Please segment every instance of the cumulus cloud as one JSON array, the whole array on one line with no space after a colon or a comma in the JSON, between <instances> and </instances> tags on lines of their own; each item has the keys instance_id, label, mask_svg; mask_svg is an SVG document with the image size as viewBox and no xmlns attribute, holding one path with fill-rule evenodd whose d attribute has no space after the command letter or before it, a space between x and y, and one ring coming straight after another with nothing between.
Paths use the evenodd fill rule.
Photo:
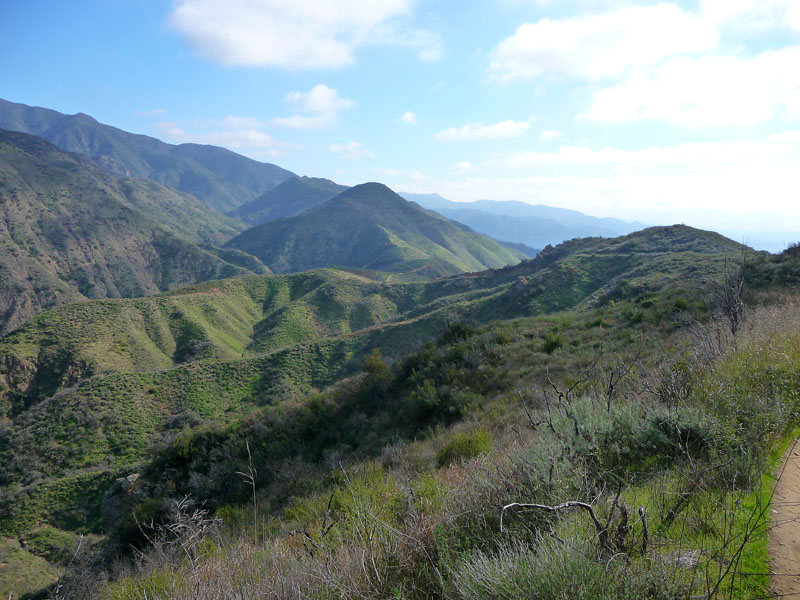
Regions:
<instances>
[{"instance_id":1,"label":"cumulus cloud","mask_svg":"<svg viewBox=\"0 0 800 600\"><path fill-rule=\"evenodd\" d=\"M315 86L308 92L293 91L286 96L286 101L296 106L300 114L289 117L282 117L274 119L274 124L299 129L311 129L329 126L335 122L339 111L352 107L356 104L353 100L339 96L337 90L321 84Z\"/></svg>"},{"instance_id":2,"label":"cumulus cloud","mask_svg":"<svg viewBox=\"0 0 800 600\"><path fill-rule=\"evenodd\" d=\"M552 130L546 130L542 131L539 135L539 139L543 141L548 141L553 140L562 136L564 134L560 131L550 129Z\"/></svg>"},{"instance_id":3,"label":"cumulus cloud","mask_svg":"<svg viewBox=\"0 0 800 600\"><path fill-rule=\"evenodd\" d=\"M418 184L430 180L429 176L417 170L410 171L393 168L383 168L380 167L372 169L373 174L379 178L391 178L392 180L390 187L394 188L406 185L410 182Z\"/></svg>"},{"instance_id":4,"label":"cumulus cloud","mask_svg":"<svg viewBox=\"0 0 800 600\"><path fill-rule=\"evenodd\" d=\"M800 131L788 130L763 141L749 140L726 143L701 143L658 146L636 150L614 147L569 146L550 152L518 152L489 162L481 167L482 176L456 174L408 189L417 192L436 192L456 200L474 200L487 197L518 200L576 209L591 214L666 224L682 222L719 231L727 231L739 240L744 233L773 232L760 237L778 242L787 241L774 233L784 231L788 240L795 236L800 224L800 205L797 201L796 182L800 174Z\"/></svg>"},{"instance_id":5,"label":"cumulus cloud","mask_svg":"<svg viewBox=\"0 0 800 600\"><path fill-rule=\"evenodd\" d=\"M419 59L423 61L436 61L440 59L442 54L442 41L439 35L428 31L410 28L402 28L395 24L380 24L372 29L364 41L364 44L403 47L414 51Z\"/></svg>"},{"instance_id":6,"label":"cumulus cloud","mask_svg":"<svg viewBox=\"0 0 800 600\"><path fill-rule=\"evenodd\" d=\"M418 30L406 30L391 21L409 14L413 0L295 0L289 2L282 0L178 0L169 17L170 26L185 36L200 55L227 66L272 67L294 69L317 68L337 68L352 64L355 48L370 43L384 43L412 48L424 59L435 58L439 45L438 36Z\"/></svg>"},{"instance_id":7,"label":"cumulus cloud","mask_svg":"<svg viewBox=\"0 0 800 600\"><path fill-rule=\"evenodd\" d=\"M439 132L434 136L437 141L458 141L491 140L506 138L518 137L524 134L530 127L530 123L526 121L514 121L509 119L492 125L485 125L482 123L477 123L467 124L460 127L450 128Z\"/></svg>"},{"instance_id":8,"label":"cumulus cloud","mask_svg":"<svg viewBox=\"0 0 800 600\"><path fill-rule=\"evenodd\" d=\"M798 151L785 143L747 141L724 143L720 142L686 143L663 147L655 146L639 150L628 150L608 146L598 149L585 146L562 146L554 152L520 151L495 161L514 168L558 167L612 167L624 172L632 168L656 169L662 171L673 169L683 172L700 171L704 172L716 168L726 168L743 164L787 162L797 157ZM779 135L774 137L775 142L785 142L792 133L787 133L784 138Z\"/></svg>"},{"instance_id":9,"label":"cumulus cloud","mask_svg":"<svg viewBox=\"0 0 800 600\"><path fill-rule=\"evenodd\" d=\"M407 124L415 124L418 122L417 115L411 111L407 111L400 117L400 121Z\"/></svg>"},{"instance_id":10,"label":"cumulus cloud","mask_svg":"<svg viewBox=\"0 0 800 600\"><path fill-rule=\"evenodd\" d=\"M603 89L595 94L590 108L581 115L581 119L612 123L649 119L663 120L690 127L736 125L752 125L770 118L784 110L789 117L800 116L800 46L792 46L773 51L768 51L749 59L727 56L682 57L674 58L651 71L636 73L622 83Z\"/></svg>"},{"instance_id":11,"label":"cumulus cloud","mask_svg":"<svg viewBox=\"0 0 800 600\"><path fill-rule=\"evenodd\" d=\"M800 31L800 4L795 0L701 0L701 10L704 17L709 20L720 25L750 32L762 32L772 30L779 30Z\"/></svg>"},{"instance_id":12,"label":"cumulus cloud","mask_svg":"<svg viewBox=\"0 0 800 600\"><path fill-rule=\"evenodd\" d=\"M199 124L193 129L200 130L191 132L176 123L165 121L157 124L162 134L167 140L177 143L195 143L216 145L228 148L252 148L269 149L277 155L283 145L279 143L264 130L265 124L255 119L238 116L230 116L217 120L210 120Z\"/></svg>"},{"instance_id":13,"label":"cumulus cloud","mask_svg":"<svg viewBox=\"0 0 800 600\"><path fill-rule=\"evenodd\" d=\"M632 68L656 64L670 56L708 51L718 44L717 30L711 23L673 4L662 3L648 6L628 6L609 12L594 15L563 19L543 19L534 23L523 23L517 31L494 48L491 55L490 70L494 78L502 82L532 79L551 73L593 80L600 80L619 77Z\"/></svg>"},{"instance_id":14,"label":"cumulus cloud","mask_svg":"<svg viewBox=\"0 0 800 600\"><path fill-rule=\"evenodd\" d=\"M360 160L364 158L372 157L373 153L367 149L360 143L352 140L351 142L338 144L331 144L329 147L330 152L338 155L345 160Z\"/></svg>"},{"instance_id":15,"label":"cumulus cloud","mask_svg":"<svg viewBox=\"0 0 800 600\"><path fill-rule=\"evenodd\" d=\"M773 142L780 142L795 143L800 144L800 130L790 130L770 135L768 139Z\"/></svg>"}]
</instances>

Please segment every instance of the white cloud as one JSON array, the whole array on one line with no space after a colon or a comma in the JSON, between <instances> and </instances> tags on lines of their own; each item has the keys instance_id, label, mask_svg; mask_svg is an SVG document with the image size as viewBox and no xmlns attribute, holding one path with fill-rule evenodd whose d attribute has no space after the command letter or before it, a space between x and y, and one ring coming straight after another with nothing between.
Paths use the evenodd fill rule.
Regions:
<instances>
[{"instance_id":1,"label":"white cloud","mask_svg":"<svg viewBox=\"0 0 800 600\"><path fill-rule=\"evenodd\" d=\"M534 23L523 23L514 34L503 41L492 51L490 68L493 77L502 82L531 79L550 73L595 80L619 77L632 68L656 64L668 57L675 55L708 51L718 44L718 33L713 25L673 4L662 3L648 6L627 6L614 11L595 15L556 20L546 18Z\"/></svg>"},{"instance_id":2,"label":"white cloud","mask_svg":"<svg viewBox=\"0 0 800 600\"><path fill-rule=\"evenodd\" d=\"M417 29L401 29L395 24L380 24L371 30L364 43L372 45L393 46L407 48L415 51L418 58L423 61L437 61L441 59L442 51L442 41L439 35L428 31Z\"/></svg>"},{"instance_id":3,"label":"white cloud","mask_svg":"<svg viewBox=\"0 0 800 600\"><path fill-rule=\"evenodd\" d=\"M704 17L709 20L720 25L748 32L761 32L773 30L789 30L800 31L800 4L795 0L701 0L701 10Z\"/></svg>"},{"instance_id":4,"label":"white cloud","mask_svg":"<svg viewBox=\"0 0 800 600\"><path fill-rule=\"evenodd\" d=\"M725 169L739 165L769 164L783 162L788 165L797 157L798 151L786 142L791 132L771 142L751 141L728 143L717 142L697 143L686 143L662 147L655 146L639 150L628 150L611 147L604 147L596 150L586 146L562 146L555 152L520 151L503 158L493 162L515 168L590 167L611 167L621 172L628 172L632 169L648 169L652 171L685 173L692 172L707 172L712 169Z\"/></svg>"},{"instance_id":5,"label":"white cloud","mask_svg":"<svg viewBox=\"0 0 800 600\"><path fill-rule=\"evenodd\" d=\"M423 59L436 58L439 46L438 36L420 30L404 30L390 20L409 15L413 0L291 0L178 0L169 18L169 24L185 36L200 55L228 66L266 66L292 69L315 68L338 68L353 63L353 52L361 45L380 43L412 48Z\"/></svg>"},{"instance_id":6,"label":"white cloud","mask_svg":"<svg viewBox=\"0 0 800 600\"><path fill-rule=\"evenodd\" d=\"M310 129L328 126L335 122L339 111L355 106L355 102L347 98L339 97L337 90L321 84L315 86L308 92L295 91L288 94L286 100L295 105L302 114L274 119L274 124L299 129Z\"/></svg>"},{"instance_id":7,"label":"white cloud","mask_svg":"<svg viewBox=\"0 0 800 600\"><path fill-rule=\"evenodd\" d=\"M800 130L793 130L789 131L786 131L771 135L770 135L768 139L773 142L800 143Z\"/></svg>"},{"instance_id":8,"label":"white cloud","mask_svg":"<svg viewBox=\"0 0 800 600\"><path fill-rule=\"evenodd\" d=\"M392 168L382 168L378 167L372 169L373 174L379 178L391 178L392 180L390 187L396 187L404 185L410 182L419 184L431 180L430 176L424 174L417 170L409 171Z\"/></svg>"},{"instance_id":9,"label":"white cloud","mask_svg":"<svg viewBox=\"0 0 800 600\"><path fill-rule=\"evenodd\" d=\"M800 204L797 200L796 182L800 176L800 136L797 131L786 131L765 140L748 140L731 143L694 143L632 150L610 147L566 146L552 152L520 152L486 163L480 171L488 176L453 177L434 181L409 191L428 192L435 191L455 200L474 200L487 197L518 200L576 209L591 214L666 224L682 222L715 230L760 231L786 231L795 236L800 227Z\"/></svg>"},{"instance_id":10,"label":"white cloud","mask_svg":"<svg viewBox=\"0 0 800 600\"><path fill-rule=\"evenodd\" d=\"M134 116L141 117L150 117L159 115L163 114L167 112L167 110L163 108L155 108L150 110L140 111L134 111Z\"/></svg>"},{"instance_id":11,"label":"white cloud","mask_svg":"<svg viewBox=\"0 0 800 600\"><path fill-rule=\"evenodd\" d=\"M400 121L407 124L415 124L418 122L417 115L411 111L407 111L400 117Z\"/></svg>"},{"instance_id":12,"label":"white cloud","mask_svg":"<svg viewBox=\"0 0 800 600\"><path fill-rule=\"evenodd\" d=\"M475 167L471 162L466 161L462 161L454 164L453 166L453 170L459 173L467 173L473 171Z\"/></svg>"},{"instance_id":13,"label":"white cloud","mask_svg":"<svg viewBox=\"0 0 800 600\"><path fill-rule=\"evenodd\" d=\"M338 155L345 160L359 160L373 156L372 152L365 148L361 143L355 141L341 144L331 144L328 149L333 153Z\"/></svg>"},{"instance_id":14,"label":"white cloud","mask_svg":"<svg viewBox=\"0 0 800 600\"><path fill-rule=\"evenodd\" d=\"M219 120L210 120L200 124L196 128L199 132L189 132L183 127L173 122L159 122L158 126L163 136L169 141L177 143L193 143L217 145L229 148L254 148L269 149L272 155L278 154L284 145L279 143L263 129L264 124L257 120L247 117L229 116Z\"/></svg>"},{"instance_id":15,"label":"white cloud","mask_svg":"<svg viewBox=\"0 0 800 600\"><path fill-rule=\"evenodd\" d=\"M460 127L450 128L439 132L434 136L436 140L445 141L497 140L495 139L518 137L524 134L530 127L530 123L526 121L514 121L509 119L492 125L485 125L482 123L477 123L467 124Z\"/></svg>"},{"instance_id":16,"label":"white cloud","mask_svg":"<svg viewBox=\"0 0 800 600\"><path fill-rule=\"evenodd\" d=\"M768 119L783 110L792 118L800 115L800 45L767 52L748 60L730 56L707 56L699 58L682 57L671 59L651 72L638 72L622 83L601 90L594 95L592 106L578 118L611 123L647 119L663 120L690 127L734 125L752 125Z\"/></svg>"},{"instance_id":17,"label":"white cloud","mask_svg":"<svg viewBox=\"0 0 800 600\"><path fill-rule=\"evenodd\" d=\"M740 169L729 172L694 172L678 174L638 173L624 173L611 176L592 174L540 174L519 176L471 177L434 180L424 185L403 187L409 191L421 193L437 192L452 200L467 201L489 198L515 200L574 209L597 216L609 216L655 224L684 223L717 231L724 230L788 232L788 239L796 239L800 226L800 205L796 197L797 169L779 168L766 165L758 169Z\"/></svg>"},{"instance_id":18,"label":"white cloud","mask_svg":"<svg viewBox=\"0 0 800 600\"><path fill-rule=\"evenodd\" d=\"M556 130L543 130L539 135L539 139L543 141L549 141L563 136L563 132Z\"/></svg>"}]
</instances>

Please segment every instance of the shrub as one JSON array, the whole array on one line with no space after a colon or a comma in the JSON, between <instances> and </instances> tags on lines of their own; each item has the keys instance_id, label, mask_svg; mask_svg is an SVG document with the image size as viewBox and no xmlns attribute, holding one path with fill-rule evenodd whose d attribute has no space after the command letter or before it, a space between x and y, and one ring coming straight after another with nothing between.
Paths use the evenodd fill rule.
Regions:
<instances>
[{"instance_id":1,"label":"shrub","mask_svg":"<svg viewBox=\"0 0 800 600\"><path fill-rule=\"evenodd\" d=\"M684 311L688 310L690 305L688 300L682 297L678 297L673 303L673 307L675 311Z\"/></svg>"},{"instance_id":2,"label":"shrub","mask_svg":"<svg viewBox=\"0 0 800 600\"><path fill-rule=\"evenodd\" d=\"M455 434L451 438L439 452L437 458L437 462L440 467L448 465L460 460L468 459L490 451L491 447L490 437L488 432L484 430L477 430L470 432L459 432Z\"/></svg>"},{"instance_id":3,"label":"shrub","mask_svg":"<svg viewBox=\"0 0 800 600\"><path fill-rule=\"evenodd\" d=\"M440 337L439 342L440 345L448 344L460 341L464 341L473 335L475 331L472 326L462 321L456 321L447 325L447 327Z\"/></svg>"},{"instance_id":4,"label":"shrub","mask_svg":"<svg viewBox=\"0 0 800 600\"><path fill-rule=\"evenodd\" d=\"M551 330L546 333L542 346L542 351L548 354L551 354L555 351L563 347L565 343L565 340L563 336L555 330Z\"/></svg>"},{"instance_id":5,"label":"shrub","mask_svg":"<svg viewBox=\"0 0 800 600\"><path fill-rule=\"evenodd\" d=\"M462 564L455 575L455 586L463 599L476 600L490 598L500 600L515 600L521 598L534 598L538 600L616 600L648 598L655 599L681 598L686 596L681 589L670 581L669 572L657 562L648 568L644 565L628 565L624 560L604 562L589 548L580 548L581 542L564 545L549 539L540 539L535 549L515 543L503 547L491 555L479 553Z\"/></svg>"},{"instance_id":6,"label":"shrub","mask_svg":"<svg viewBox=\"0 0 800 600\"><path fill-rule=\"evenodd\" d=\"M365 382L365 386L375 388L379 391L385 391L388 387L392 378L392 372L389 366L383 360L380 350L376 348L365 358L365 369L366 375Z\"/></svg>"}]
</instances>

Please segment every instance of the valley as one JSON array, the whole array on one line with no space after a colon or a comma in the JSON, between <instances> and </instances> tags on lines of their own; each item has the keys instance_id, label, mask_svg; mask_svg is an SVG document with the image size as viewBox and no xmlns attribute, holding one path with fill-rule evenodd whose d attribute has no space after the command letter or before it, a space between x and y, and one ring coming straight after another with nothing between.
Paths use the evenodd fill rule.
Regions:
<instances>
[{"instance_id":1,"label":"valley","mask_svg":"<svg viewBox=\"0 0 800 600\"><path fill-rule=\"evenodd\" d=\"M769 510L777 459L800 428L800 336L796 330L800 265L796 245L779 254L757 251L717 233L682 225L651 227L538 205L487 201L455 204L437 195L399 194L377 181L348 186L304 176L212 146L170 144L121 131L90 118L0 101L0 145L0 595L12 598L262 598L279 589L281 598L555 598L568 584L578 598L760 597L769 591Z\"/></svg>"}]
</instances>

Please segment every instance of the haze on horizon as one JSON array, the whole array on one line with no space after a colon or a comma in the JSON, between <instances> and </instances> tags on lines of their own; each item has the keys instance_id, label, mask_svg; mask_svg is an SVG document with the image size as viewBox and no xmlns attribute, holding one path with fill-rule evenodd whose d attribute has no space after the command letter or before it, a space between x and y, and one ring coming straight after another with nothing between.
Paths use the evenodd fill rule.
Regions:
<instances>
[{"instance_id":1,"label":"haze on horizon","mask_svg":"<svg viewBox=\"0 0 800 600\"><path fill-rule=\"evenodd\" d=\"M800 3L795 0L699 0L691 2L507 0L438 3L427 0L294 0L165 0L152 2L6 3L0 8L0 54L4 68L0 98L72 113L85 112L105 123L172 142L210 143L301 173L349 184L376 180L402 191L440 194L452 200L516 200L655 224L683 223L720 232L773 252L800 237L800 21Z\"/></svg>"}]
</instances>

